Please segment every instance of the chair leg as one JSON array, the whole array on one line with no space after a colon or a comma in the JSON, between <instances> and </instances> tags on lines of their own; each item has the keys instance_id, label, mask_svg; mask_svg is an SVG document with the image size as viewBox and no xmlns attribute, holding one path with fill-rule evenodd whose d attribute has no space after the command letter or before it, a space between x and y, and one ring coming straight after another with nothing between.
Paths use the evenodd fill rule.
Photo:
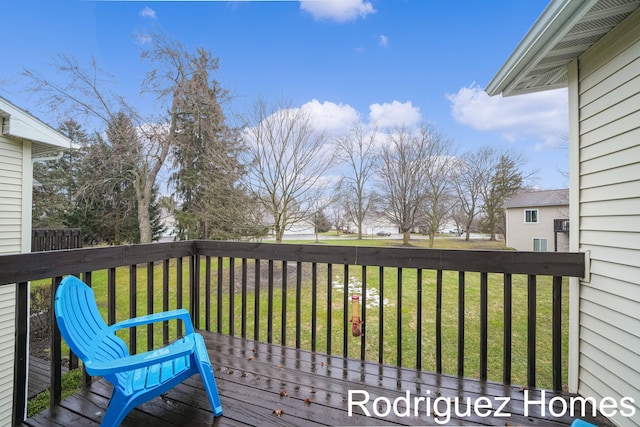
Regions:
<instances>
[{"instance_id":1,"label":"chair leg","mask_svg":"<svg viewBox=\"0 0 640 427\"><path fill-rule=\"evenodd\" d=\"M196 349L194 353L200 376L206 391L215 417L222 415L222 407L216 383L211 364L203 338L200 334L195 333Z\"/></svg>"},{"instance_id":2,"label":"chair leg","mask_svg":"<svg viewBox=\"0 0 640 427\"><path fill-rule=\"evenodd\" d=\"M119 393L114 389L113 393L104 416L101 422L101 427L116 427L120 425L124 419L133 408L132 401Z\"/></svg>"}]
</instances>

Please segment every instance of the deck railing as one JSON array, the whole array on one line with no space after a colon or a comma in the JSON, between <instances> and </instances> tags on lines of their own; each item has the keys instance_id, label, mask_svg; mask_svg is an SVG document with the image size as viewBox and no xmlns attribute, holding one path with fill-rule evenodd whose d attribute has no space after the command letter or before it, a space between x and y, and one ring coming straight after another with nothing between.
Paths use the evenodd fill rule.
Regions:
<instances>
[{"instance_id":1,"label":"deck railing","mask_svg":"<svg viewBox=\"0 0 640 427\"><path fill-rule=\"evenodd\" d=\"M224 242L212 241L191 241L0 256L0 285L16 283L16 351L14 395L15 420L22 420L25 385L28 308L28 286L52 286L52 296L63 275L76 274L92 286L107 322L180 307L189 308L196 328L309 350L456 375L543 387L562 389L567 328L562 327L567 315L566 277L583 277L585 269L584 253L538 253L507 251L477 251ZM176 321L123 332L132 353L153 349L178 337L183 329ZM62 343L56 326L51 335L51 405L59 403L61 396ZM354 317L352 296L359 295L362 306ZM351 321L362 321L360 336L354 337ZM551 367L542 373L540 362Z\"/></svg>"}]
</instances>

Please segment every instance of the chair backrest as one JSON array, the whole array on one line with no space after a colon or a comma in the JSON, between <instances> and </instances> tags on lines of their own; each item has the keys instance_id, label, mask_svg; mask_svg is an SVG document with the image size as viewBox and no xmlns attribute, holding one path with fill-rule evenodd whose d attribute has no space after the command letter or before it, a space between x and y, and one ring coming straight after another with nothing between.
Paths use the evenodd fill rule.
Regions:
<instances>
[{"instance_id":1,"label":"chair backrest","mask_svg":"<svg viewBox=\"0 0 640 427\"><path fill-rule=\"evenodd\" d=\"M114 360L129 355L126 343L109 331L106 324L100 314L96 302L93 290L83 282L74 276L67 276L62 281L57 289L54 303L55 315L61 334L73 352L81 359L86 362L93 360L99 362Z\"/></svg>"}]
</instances>

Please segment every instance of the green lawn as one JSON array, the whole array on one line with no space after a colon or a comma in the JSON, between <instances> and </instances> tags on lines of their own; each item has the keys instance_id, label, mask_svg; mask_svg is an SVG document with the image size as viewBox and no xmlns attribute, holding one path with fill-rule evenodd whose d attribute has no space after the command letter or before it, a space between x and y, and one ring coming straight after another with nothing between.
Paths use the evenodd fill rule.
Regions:
<instances>
[{"instance_id":1,"label":"green lawn","mask_svg":"<svg viewBox=\"0 0 640 427\"><path fill-rule=\"evenodd\" d=\"M381 281L378 268L368 267L366 275L367 289L383 294L384 304L382 310L374 304L367 308L364 340L366 359L377 361L380 339L379 318L383 315L383 359L385 363L396 364L398 307L401 302L402 346L402 365L413 368L416 364L417 324L417 271L409 269L402 270L402 295L398 296L397 269L386 268ZM327 312L331 310L332 327L331 348L333 354L342 354L343 336L344 270L342 266L335 266L329 279L326 265L318 265L316 298L317 310L317 351L327 352ZM458 272L443 272L442 330L443 372L456 375L457 363L458 297ZM512 383L526 384L527 309L526 305L527 289L526 276L513 276L513 314ZM539 277L537 312L537 382L540 387L551 387L551 279ZM489 379L502 381L503 339L503 295L502 276L491 274L489 278ZM465 285L465 377L479 376L479 280L480 274L467 273ZM436 272L425 270L422 277L422 368L435 371L435 334ZM285 345L295 346L296 326L296 295L295 274L289 277L286 295L279 285L275 286L273 297L273 342L281 343L281 325L285 318L287 334ZM301 306L300 331L302 348L311 349L312 286L308 274L303 274L300 302ZM130 318L129 297L129 268L118 268L116 272L116 319ZM483 241L464 242L460 239L436 239L439 248L502 249L504 243ZM147 313L147 267L137 267L136 314ZM261 340L267 341L268 307L267 276L261 275L259 333ZM106 319L107 303L107 271L93 272L92 283L100 308ZM222 299L222 332L229 332L230 292L228 271L229 259L223 261L224 277ZM211 259L211 303L209 315L212 330L217 330L217 258ZM320 244L398 246L402 241L388 239L344 240L322 241ZM153 312L162 311L162 290L163 272L161 266L156 266L153 273ZM566 383L566 353L568 334L568 286L563 287L563 371ZM255 294L252 288L246 296L247 306L247 337L254 337ZM169 271L169 309L176 308L176 263L171 261ZM234 295L234 326L236 336L241 333L242 296L237 291ZM200 327L205 328L205 262L201 264ZM360 358L361 339L349 336L347 342L349 357ZM137 328L137 352L147 350L147 328ZM349 268L347 283L362 282L362 267L353 267ZM189 296L187 263L184 264L183 306L188 307ZM163 341L161 325L156 325L153 331L154 346L161 346ZM276 261L274 276L282 277L282 264ZM176 337L176 322L170 322L170 338ZM414 246L428 245L426 240L412 240ZM284 317L282 309L283 296L286 296L286 311ZM121 337L129 343L129 332L123 331ZM236 265L236 280L240 277L240 261ZM331 282L331 302L327 297ZM32 286L48 286L47 282ZM248 281L254 281L251 273ZM351 309L349 301L348 317Z\"/></svg>"}]
</instances>

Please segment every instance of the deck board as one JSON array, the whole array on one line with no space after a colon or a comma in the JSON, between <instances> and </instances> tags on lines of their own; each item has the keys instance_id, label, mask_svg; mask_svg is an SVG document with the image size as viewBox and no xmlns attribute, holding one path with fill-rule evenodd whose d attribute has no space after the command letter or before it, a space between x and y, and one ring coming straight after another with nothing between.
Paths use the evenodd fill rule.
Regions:
<instances>
[{"instance_id":1,"label":"deck board","mask_svg":"<svg viewBox=\"0 0 640 427\"><path fill-rule=\"evenodd\" d=\"M50 385L50 362L46 360L30 355L29 358L29 370L28 393L28 397L29 399L42 392L49 389ZM66 366L62 366L63 375L68 370Z\"/></svg>"},{"instance_id":2,"label":"deck board","mask_svg":"<svg viewBox=\"0 0 640 427\"><path fill-rule=\"evenodd\" d=\"M392 401L408 392L413 396L459 399L463 402L479 403L478 399L485 397L496 407L501 403L492 398L510 398L503 411L508 417L485 417L475 413L476 408L460 404L461 417L453 413L446 425L496 425L567 426L574 420L568 414L563 417L542 416L538 406L532 407L528 416L524 416L525 402L524 390L520 387L457 377L331 356L212 333L203 332L213 365L225 415L214 419L200 380L196 375L162 396L140 405L126 417L123 426L139 427L148 426L193 426L208 425L231 426L309 426L332 425L354 426L409 425L444 425L445 417L426 413L424 405L417 416L400 417L406 406L398 405L399 415L393 413L379 417L366 417L358 406L350 418L347 412L349 390L366 390L372 400L381 396ZM97 380L90 387L64 400L60 406L46 411L26 421L23 426L52 426L99 425L111 392L111 385L103 380ZM613 425L599 414L595 419L587 416L586 420L602 425ZM546 401L558 395L568 399L573 395L546 391ZM530 399L539 399L542 390L530 390ZM284 411L280 417L274 414L275 409ZM372 405L368 404L369 411L374 415Z\"/></svg>"}]
</instances>

